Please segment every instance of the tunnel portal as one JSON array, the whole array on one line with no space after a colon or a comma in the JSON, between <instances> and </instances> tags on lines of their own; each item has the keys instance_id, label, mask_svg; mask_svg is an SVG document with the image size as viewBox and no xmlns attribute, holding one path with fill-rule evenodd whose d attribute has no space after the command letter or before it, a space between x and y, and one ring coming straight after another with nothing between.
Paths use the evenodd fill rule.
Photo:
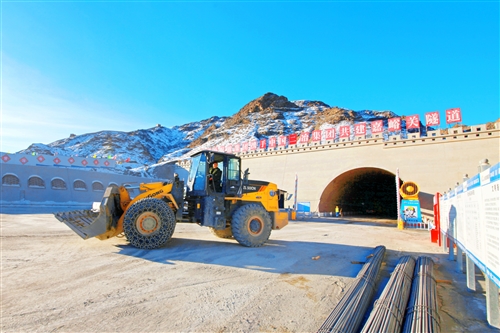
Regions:
<instances>
[{"instance_id":1,"label":"tunnel portal","mask_svg":"<svg viewBox=\"0 0 500 333\"><path fill-rule=\"evenodd\" d=\"M338 176L330 182L324 190L320 199L319 208L319 212L334 212L337 206L342 209L343 215L364 215L385 218L397 218L397 194L395 176L393 173L382 169L369 167L364 167L350 170Z\"/></svg>"}]
</instances>

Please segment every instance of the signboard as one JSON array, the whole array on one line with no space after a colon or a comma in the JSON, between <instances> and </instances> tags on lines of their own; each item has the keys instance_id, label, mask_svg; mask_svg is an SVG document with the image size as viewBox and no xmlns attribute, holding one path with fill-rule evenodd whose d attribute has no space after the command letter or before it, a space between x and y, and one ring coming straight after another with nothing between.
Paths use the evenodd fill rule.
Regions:
<instances>
[{"instance_id":1,"label":"signboard","mask_svg":"<svg viewBox=\"0 0 500 333\"><path fill-rule=\"evenodd\" d=\"M274 137L270 137L269 140L269 148L275 148L277 143L277 141L276 137L272 136Z\"/></svg>"},{"instance_id":2,"label":"signboard","mask_svg":"<svg viewBox=\"0 0 500 333\"><path fill-rule=\"evenodd\" d=\"M407 116L406 119L406 128L409 129L419 129L420 127L420 122L419 117L418 115L415 115L411 116Z\"/></svg>"},{"instance_id":3,"label":"signboard","mask_svg":"<svg viewBox=\"0 0 500 333\"><path fill-rule=\"evenodd\" d=\"M297 202L297 211L300 212L310 212L310 202Z\"/></svg>"},{"instance_id":4,"label":"signboard","mask_svg":"<svg viewBox=\"0 0 500 333\"><path fill-rule=\"evenodd\" d=\"M497 286L500 286L500 171L500 164L497 164L480 174L481 192L480 210L483 214L481 216L481 225L484 229L484 250L482 260L487 266L486 274L495 282Z\"/></svg>"},{"instance_id":5,"label":"signboard","mask_svg":"<svg viewBox=\"0 0 500 333\"><path fill-rule=\"evenodd\" d=\"M430 112L425 114L426 124L427 127L431 126L435 126L440 125L440 118L438 110L433 112Z\"/></svg>"},{"instance_id":6,"label":"signboard","mask_svg":"<svg viewBox=\"0 0 500 333\"><path fill-rule=\"evenodd\" d=\"M448 230L448 208L449 210L448 203L448 193L445 193L441 196L440 201L440 228L442 233L446 234Z\"/></svg>"},{"instance_id":7,"label":"signboard","mask_svg":"<svg viewBox=\"0 0 500 333\"><path fill-rule=\"evenodd\" d=\"M447 124L453 123L457 123L462 122L461 109L459 108L454 108L446 110L446 120Z\"/></svg>"},{"instance_id":8,"label":"signboard","mask_svg":"<svg viewBox=\"0 0 500 333\"><path fill-rule=\"evenodd\" d=\"M371 124L371 132L372 134L381 133L383 132L383 120L379 120L375 121L372 121Z\"/></svg>"},{"instance_id":9,"label":"signboard","mask_svg":"<svg viewBox=\"0 0 500 333\"><path fill-rule=\"evenodd\" d=\"M463 242L466 236L466 223L464 217L465 209L457 209L456 216L456 233L455 238L456 242L464 247L466 245ZM463 183L456 188L456 201L457 207L464 207L465 203L465 199L464 192L465 187Z\"/></svg>"},{"instance_id":10,"label":"signboard","mask_svg":"<svg viewBox=\"0 0 500 333\"><path fill-rule=\"evenodd\" d=\"M257 140L252 140L250 143L250 151L255 151L257 148Z\"/></svg>"},{"instance_id":11,"label":"signboard","mask_svg":"<svg viewBox=\"0 0 500 333\"><path fill-rule=\"evenodd\" d=\"M422 222L421 213L420 203L419 200L402 199L401 204L401 218L406 222Z\"/></svg>"},{"instance_id":12,"label":"signboard","mask_svg":"<svg viewBox=\"0 0 500 333\"><path fill-rule=\"evenodd\" d=\"M343 138L350 137L350 126L340 126L339 129L339 137Z\"/></svg>"},{"instance_id":13,"label":"signboard","mask_svg":"<svg viewBox=\"0 0 500 333\"><path fill-rule=\"evenodd\" d=\"M465 181L463 188L463 214L464 221L468 221L465 226L465 234L458 239L461 244L477 255L482 256L483 251L482 242L483 237L480 225L480 208L479 204L480 196L480 179L479 174Z\"/></svg>"},{"instance_id":14,"label":"signboard","mask_svg":"<svg viewBox=\"0 0 500 333\"><path fill-rule=\"evenodd\" d=\"M362 122L363 123L358 123L354 125L355 136L365 136L366 134L366 123Z\"/></svg>"},{"instance_id":15,"label":"signboard","mask_svg":"<svg viewBox=\"0 0 500 333\"><path fill-rule=\"evenodd\" d=\"M325 140L335 140L335 128L329 128L325 130Z\"/></svg>"},{"instance_id":16,"label":"signboard","mask_svg":"<svg viewBox=\"0 0 500 333\"><path fill-rule=\"evenodd\" d=\"M393 118L388 119L388 130L391 131L400 131L401 129L401 118L397 117Z\"/></svg>"},{"instance_id":17,"label":"signboard","mask_svg":"<svg viewBox=\"0 0 500 333\"><path fill-rule=\"evenodd\" d=\"M299 144L307 144L309 140L309 132L302 132L300 136L299 142L301 143Z\"/></svg>"},{"instance_id":18,"label":"signboard","mask_svg":"<svg viewBox=\"0 0 500 333\"><path fill-rule=\"evenodd\" d=\"M496 164L490 168L472 177L453 190L443 195L440 200L440 206L441 230L449 237L453 237L459 246L464 249L468 256L496 285L500 288L500 164Z\"/></svg>"},{"instance_id":19,"label":"signboard","mask_svg":"<svg viewBox=\"0 0 500 333\"><path fill-rule=\"evenodd\" d=\"M320 142L321 140L321 135L322 137L321 130L314 130L312 133L312 141L315 142Z\"/></svg>"}]
</instances>

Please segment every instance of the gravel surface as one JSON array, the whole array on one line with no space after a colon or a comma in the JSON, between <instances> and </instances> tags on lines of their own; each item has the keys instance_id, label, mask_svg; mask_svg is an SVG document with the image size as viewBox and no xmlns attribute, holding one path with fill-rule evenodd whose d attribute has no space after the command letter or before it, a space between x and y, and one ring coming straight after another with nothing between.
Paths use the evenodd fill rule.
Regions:
<instances>
[{"instance_id":1,"label":"gravel surface","mask_svg":"<svg viewBox=\"0 0 500 333\"><path fill-rule=\"evenodd\" d=\"M205 228L190 224L178 224L172 239L165 247L155 250L141 250L131 247L123 237L100 242L96 239L83 240L50 214L1 214L1 332L314 332L318 330L354 279L366 258L377 245L384 245L387 249L377 285L378 296L401 255L428 255L435 261L434 270L438 288L442 332L499 332L487 324L481 274L478 274L478 292L466 291L465 275L456 271L456 263L451 261L438 245L431 243L428 231L398 230L394 221L384 220L322 218L305 221L293 221L283 230L272 232L269 242L261 248L245 248L235 241L216 238Z\"/></svg>"}]
</instances>

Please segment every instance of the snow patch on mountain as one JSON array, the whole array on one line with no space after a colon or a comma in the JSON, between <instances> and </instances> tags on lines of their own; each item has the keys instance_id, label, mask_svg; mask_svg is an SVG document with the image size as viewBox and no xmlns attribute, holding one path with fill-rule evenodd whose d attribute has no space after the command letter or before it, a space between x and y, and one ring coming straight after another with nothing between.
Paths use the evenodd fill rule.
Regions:
<instances>
[{"instance_id":1,"label":"snow patch on mountain","mask_svg":"<svg viewBox=\"0 0 500 333\"><path fill-rule=\"evenodd\" d=\"M255 139L259 140L273 136L286 135L319 129L335 128L360 122L391 118L398 116L390 111L373 111L369 110L355 111L336 106L332 107L320 101L302 100L290 101L285 97L270 92L250 102L231 117L215 117L170 128L159 125L149 129L142 129L130 132L104 131L79 135L73 135L46 145L37 143L31 145L19 153L32 153L95 157L109 157L117 160L117 172L139 175L151 176L151 169L159 165L189 158L194 152L204 149L210 149L216 146L235 144ZM371 130L367 125L368 134Z\"/></svg>"}]
</instances>

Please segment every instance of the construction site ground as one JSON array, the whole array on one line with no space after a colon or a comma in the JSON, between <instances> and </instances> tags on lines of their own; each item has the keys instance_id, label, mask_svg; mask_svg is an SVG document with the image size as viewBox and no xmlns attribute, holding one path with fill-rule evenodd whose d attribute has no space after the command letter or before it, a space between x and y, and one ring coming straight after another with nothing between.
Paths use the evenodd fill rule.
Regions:
<instances>
[{"instance_id":1,"label":"construction site ground","mask_svg":"<svg viewBox=\"0 0 500 333\"><path fill-rule=\"evenodd\" d=\"M386 246L386 253L377 284L374 299L380 294L399 258L404 255L429 256L433 259L442 332L499 332L487 323L484 279L478 271L476 292L468 291L465 276L436 243L431 243L428 231L398 230L395 221L360 218L321 218L293 221L282 230L272 232L269 242L261 248L245 248L233 240L215 238L208 229L194 224L178 224L172 239L165 247L155 250L142 250L131 247L123 237L103 241L96 239L83 240L51 214L1 214L1 332L314 332L318 330L352 282L369 254L379 245Z\"/></svg>"}]
</instances>

